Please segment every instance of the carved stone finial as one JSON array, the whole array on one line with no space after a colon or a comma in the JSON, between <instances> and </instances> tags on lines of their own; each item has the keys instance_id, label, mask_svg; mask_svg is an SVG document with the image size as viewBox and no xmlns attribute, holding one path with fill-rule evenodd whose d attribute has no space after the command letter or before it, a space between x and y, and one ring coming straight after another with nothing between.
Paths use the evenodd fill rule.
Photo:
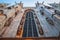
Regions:
<instances>
[{"instance_id":1,"label":"carved stone finial","mask_svg":"<svg viewBox=\"0 0 60 40\"><path fill-rule=\"evenodd\" d=\"M22 2L23 1L20 1L20 5Z\"/></svg>"}]
</instances>

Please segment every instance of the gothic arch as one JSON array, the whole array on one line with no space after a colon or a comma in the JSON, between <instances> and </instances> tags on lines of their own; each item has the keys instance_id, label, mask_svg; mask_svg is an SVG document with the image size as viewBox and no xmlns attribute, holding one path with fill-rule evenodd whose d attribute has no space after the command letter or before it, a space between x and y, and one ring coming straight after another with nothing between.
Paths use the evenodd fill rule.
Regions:
<instances>
[{"instance_id":1,"label":"gothic arch","mask_svg":"<svg viewBox=\"0 0 60 40\"><path fill-rule=\"evenodd\" d=\"M23 12L26 13L30 11L33 12L36 12L32 9L27 9Z\"/></svg>"}]
</instances>

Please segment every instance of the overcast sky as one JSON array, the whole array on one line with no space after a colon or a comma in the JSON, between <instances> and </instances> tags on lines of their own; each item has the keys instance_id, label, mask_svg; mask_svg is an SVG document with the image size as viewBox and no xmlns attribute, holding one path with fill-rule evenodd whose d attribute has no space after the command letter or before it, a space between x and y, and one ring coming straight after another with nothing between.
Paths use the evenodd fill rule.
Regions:
<instances>
[{"instance_id":1,"label":"overcast sky","mask_svg":"<svg viewBox=\"0 0 60 40\"><path fill-rule=\"evenodd\" d=\"M16 1L18 3L21 1L23 2L21 3L25 3L22 5L27 6L35 6L35 3L38 1L39 2L43 2L44 1L45 5L47 3L55 3L53 2L59 3L60 1L60 0L5 0L0 0L0 3L9 3L14 4L15 2Z\"/></svg>"}]
</instances>

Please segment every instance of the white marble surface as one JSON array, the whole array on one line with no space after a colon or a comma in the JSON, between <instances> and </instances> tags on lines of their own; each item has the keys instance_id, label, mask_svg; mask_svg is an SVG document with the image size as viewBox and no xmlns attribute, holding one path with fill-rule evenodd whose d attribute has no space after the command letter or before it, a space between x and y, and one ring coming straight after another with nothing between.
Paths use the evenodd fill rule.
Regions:
<instances>
[{"instance_id":1,"label":"white marble surface","mask_svg":"<svg viewBox=\"0 0 60 40\"><path fill-rule=\"evenodd\" d=\"M59 31L54 27L56 26L52 26L49 24L48 23L45 19L45 16L42 16L41 13L40 14L39 12L35 14L37 15L39 20L44 32L44 36L47 37L55 37L59 36Z\"/></svg>"}]
</instances>

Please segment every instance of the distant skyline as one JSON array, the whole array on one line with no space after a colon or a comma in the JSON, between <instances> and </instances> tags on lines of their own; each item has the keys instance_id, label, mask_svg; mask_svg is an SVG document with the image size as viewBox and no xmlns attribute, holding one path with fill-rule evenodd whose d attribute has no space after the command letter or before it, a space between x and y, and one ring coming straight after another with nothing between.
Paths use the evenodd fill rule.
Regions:
<instances>
[{"instance_id":1,"label":"distant skyline","mask_svg":"<svg viewBox=\"0 0 60 40\"><path fill-rule=\"evenodd\" d=\"M35 4L37 1L41 3L44 1L45 4L50 3L55 3L53 2L59 3L60 1L60 0L4 0L0 0L0 3L6 3L15 4L15 1L18 3L21 1L23 2L21 3L25 3L22 5L27 6L35 6Z\"/></svg>"}]
</instances>

